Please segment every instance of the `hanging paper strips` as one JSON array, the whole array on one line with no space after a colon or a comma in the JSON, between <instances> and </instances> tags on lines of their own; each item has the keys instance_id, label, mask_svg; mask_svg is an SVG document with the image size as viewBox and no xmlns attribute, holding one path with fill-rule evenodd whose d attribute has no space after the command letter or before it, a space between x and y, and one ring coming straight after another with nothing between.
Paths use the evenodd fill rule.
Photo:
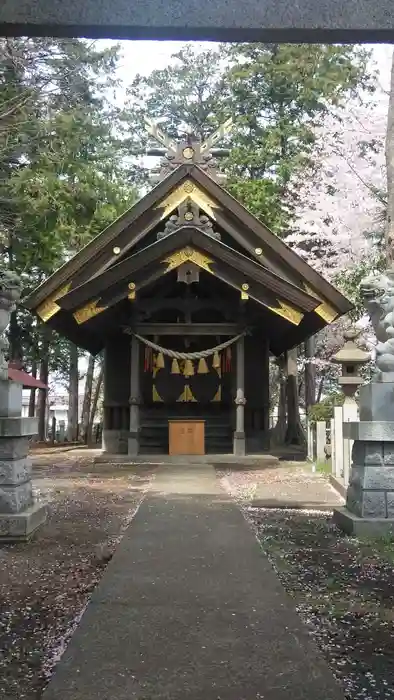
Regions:
<instances>
[{"instance_id":1,"label":"hanging paper strips","mask_svg":"<svg viewBox=\"0 0 394 700\"><path fill-rule=\"evenodd\" d=\"M198 365L197 373L200 374L205 374L209 373L209 370L205 358L200 358Z\"/></svg>"},{"instance_id":2,"label":"hanging paper strips","mask_svg":"<svg viewBox=\"0 0 394 700\"><path fill-rule=\"evenodd\" d=\"M188 359L186 359L183 373L185 377L189 377L194 375L194 368L192 360Z\"/></svg>"},{"instance_id":3,"label":"hanging paper strips","mask_svg":"<svg viewBox=\"0 0 394 700\"><path fill-rule=\"evenodd\" d=\"M155 366L156 364L156 369L163 369L165 366L165 362L164 357L162 352L159 352L156 357L156 361Z\"/></svg>"},{"instance_id":4,"label":"hanging paper strips","mask_svg":"<svg viewBox=\"0 0 394 700\"><path fill-rule=\"evenodd\" d=\"M178 361L176 358L173 358L171 366L171 374L180 374L180 369Z\"/></svg>"},{"instance_id":5,"label":"hanging paper strips","mask_svg":"<svg viewBox=\"0 0 394 700\"><path fill-rule=\"evenodd\" d=\"M220 368L221 363L219 354L216 350L213 356L213 358L212 367L216 369Z\"/></svg>"}]
</instances>

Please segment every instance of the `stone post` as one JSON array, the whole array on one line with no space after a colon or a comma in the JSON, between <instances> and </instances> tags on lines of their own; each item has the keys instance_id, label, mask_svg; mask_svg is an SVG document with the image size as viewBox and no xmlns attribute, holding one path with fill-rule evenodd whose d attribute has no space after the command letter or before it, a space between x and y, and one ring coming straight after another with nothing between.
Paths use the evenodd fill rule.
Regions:
<instances>
[{"instance_id":1,"label":"stone post","mask_svg":"<svg viewBox=\"0 0 394 700\"><path fill-rule=\"evenodd\" d=\"M362 381L362 377L358 373L358 367L369 359L370 355L356 347L354 342L356 334L353 330L344 335L347 341L343 349L333 357L333 361L342 364L342 375L339 381L343 388L345 399L343 406L342 421L343 434L342 449L343 478L347 489L346 508L334 509L334 521L349 534L360 534L377 532L387 529L390 514L390 456L393 452L392 466L393 474L391 487L393 491L393 505L394 503L394 383L373 383L361 386L359 394L359 405L360 421L357 421L358 411L355 394ZM387 423L387 418L391 414L393 423ZM385 421L388 427L384 428L381 421Z\"/></svg>"},{"instance_id":2,"label":"stone post","mask_svg":"<svg viewBox=\"0 0 394 700\"><path fill-rule=\"evenodd\" d=\"M326 432L326 421L316 421L316 461L325 461L325 448L327 439Z\"/></svg>"},{"instance_id":3,"label":"stone post","mask_svg":"<svg viewBox=\"0 0 394 700\"><path fill-rule=\"evenodd\" d=\"M237 342L236 353L236 396L235 400L236 410L236 427L233 438L233 449L234 455L241 456L245 456L246 451L244 421L244 411L246 402L245 395L245 364L244 341L243 335Z\"/></svg>"},{"instance_id":4,"label":"stone post","mask_svg":"<svg viewBox=\"0 0 394 700\"><path fill-rule=\"evenodd\" d=\"M330 420L330 432L331 454L331 473L335 476L336 456L336 449L335 426L335 420L334 418Z\"/></svg>"},{"instance_id":5,"label":"stone post","mask_svg":"<svg viewBox=\"0 0 394 700\"><path fill-rule=\"evenodd\" d=\"M343 477L344 466L343 461L344 452L343 443L343 411L342 406L334 406L334 436L335 446L333 450L333 454L334 474L337 479L342 479Z\"/></svg>"},{"instance_id":6,"label":"stone post","mask_svg":"<svg viewBox=\"0 0 394 700\"><path fill-rule=\"evenodd\" d=\"M345 486L347 487L349 482L352 458L353 440L346 436L346 427L344 427L343 450L343 477ZM358 422L358 406L354 398L346 396L343 406L343 424L346 424L354 422Z\"/></svg>"},{"instance_id":7,"label":"stone post","mask_svg":"<svg viewBox=\"0 0 394 700\"><path fill-rule=\"evenodd\" d=\"M38 431L37 418L22 418L22 385L8 379L8 363L5 356L8 346L8 342L4 334L9 322L10 316L20 296L19 282L13 272L0 272L0 540L10 542L28 539L46 518L46 506L35 503L33 498L31 476L31 462L28 456L29 440Z\"/></svg>"},{"instance_id":8,"label":"stone post","mask_svg":"<svg viewBox=\"0 0 394 700\"><path fill-rule=\"evenodd\" d=\"M131 363L130 386L130 396L129 400L130 410L129 433L128 442L128 456L136 456L139 452L139 442L140 420L139 410L140 402L140 343L134 334L131 341Z\"/></svg>"},{"instance_id":9,"label":"stone post","mask_svg":"<svg viewBox=\"0 0 394 700\"><path fill-rule=\"evenodd\" d=\"M313 461L314 459L315 452L314 445L314 439L315 429L313 425L309 419L307 419L307 457L309 461Z\"/></svg>"}]
</instances>

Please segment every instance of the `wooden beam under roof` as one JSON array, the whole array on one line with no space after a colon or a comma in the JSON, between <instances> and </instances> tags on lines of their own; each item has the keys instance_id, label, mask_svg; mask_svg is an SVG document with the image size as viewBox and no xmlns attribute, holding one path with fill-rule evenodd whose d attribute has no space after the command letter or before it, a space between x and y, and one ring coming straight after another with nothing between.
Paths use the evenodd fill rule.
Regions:
<instances>
[{"instance_id":1,"label":"wooden beam under roof","mask_svg":"<svg viewBox=\"0 0 394 700\"><path fill-rule=\"evenodd\" d=\"M238 324L230 323L159 323L142 322L130 327L129 332L135 332L142 336L153 335L163 336L168 335L172 336L195 335L226 336L232 336L241 333L244 329Z\"/></svg>"},{"instance_id":2,"label":"wooden beam under roof","mask_svg":"<svg viewBox=\"0 0 394 700\"><path fill-rule=\"evenodd\" d=\"M246 257L203 233L198 229L187 226L151 245L92 279L76 289L72 290L56 302L64 309L71 311L92 299L100 295L122 279L131 279L134 273L155 261L159 264L164 263L166 255L181 248L196 246L201 250L207 252L215 258L217 265L225 264L232 268L237 274L242 273L248 278L250 277L272 293L294 304L303 311L311 311L318 306L318 302L315 298Z\"/></svg>"},{"instance_id":3,"label":"wooden beam under roof","mask_svg":"<svg viewBox=\"0 0 394 700\"><path fill-rule=\"evenodd\" d=\"M256 264L265 265L273 271L297 286L303 286L305 293L311 289L320 301L337 310L338 315L345 313L351 309L351 304L330 284L225 190L196 165L182 165L162 181L123 215L86 246L28 297L24 304L30 309L35 309L52 294L56 295L68 283L72 289L110 269L121 256L132 250L157 223L168 208L172 206L171 202L182 183L194 184L198 191L199 201L206 201L209 208L213 210L217 221L239 244L244 246L246 255L256 259ZM114 248L120 248L118 256L114 252ZM256 250L261 250L261 254L256 254Z\"/></svg>"}]
</instances>

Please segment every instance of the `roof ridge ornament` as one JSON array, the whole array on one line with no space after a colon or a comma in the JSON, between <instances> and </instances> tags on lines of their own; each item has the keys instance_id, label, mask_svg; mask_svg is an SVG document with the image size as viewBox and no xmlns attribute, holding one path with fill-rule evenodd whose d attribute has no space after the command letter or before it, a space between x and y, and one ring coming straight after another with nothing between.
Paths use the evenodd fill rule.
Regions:
<instances>
[{"instance_id":1,"label":"roof ridge ornament","mask_svg":"<svg viewBox=\"0 0 394 700\"><path fill-rule=\"evenodd\" d=\"M219 171L217 159L229 155L229 149L215 148L217 144L231 132L233 125L232 116L224 122L209 136L203 141L189 130L179 142L175 141L150 118L144 116L146 132L162 147L152 146L147 151L147 155L160 156L161 160L159 166L152 170L151 183L156 184L166 177L181 164L196 164L219 184L224 184L226 179L225 173Z\"/></svg>"}]
</instances>

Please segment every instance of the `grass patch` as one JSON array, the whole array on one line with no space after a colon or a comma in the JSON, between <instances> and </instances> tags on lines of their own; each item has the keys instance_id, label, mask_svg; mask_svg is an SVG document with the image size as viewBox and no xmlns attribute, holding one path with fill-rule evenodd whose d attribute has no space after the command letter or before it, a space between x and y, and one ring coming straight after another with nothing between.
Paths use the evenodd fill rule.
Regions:
<instances>
[{"instance_id":1,"label":"grass patch","mask_svg":"<svg viewBox=\"0 0 394 700\"><path fill-rule=\"evenodd\" d=\"M332 472L332 467L331 460L318 460L316 463L316 472L327 475L330 475Z\"/></svg>"},{"instance_id":2,"label":"grass patch","mask_svg":"<svg viewBox=\"0 0 394 700\"><path fill-rule=\"evenodd\" d=\"M375 555L380 558L384 558L387 561L393 563L394 561L394 533L391 533L373 538L358 538L359 545L364 549L368 551L373 555Z\"/></svg>"}]
</instances>

